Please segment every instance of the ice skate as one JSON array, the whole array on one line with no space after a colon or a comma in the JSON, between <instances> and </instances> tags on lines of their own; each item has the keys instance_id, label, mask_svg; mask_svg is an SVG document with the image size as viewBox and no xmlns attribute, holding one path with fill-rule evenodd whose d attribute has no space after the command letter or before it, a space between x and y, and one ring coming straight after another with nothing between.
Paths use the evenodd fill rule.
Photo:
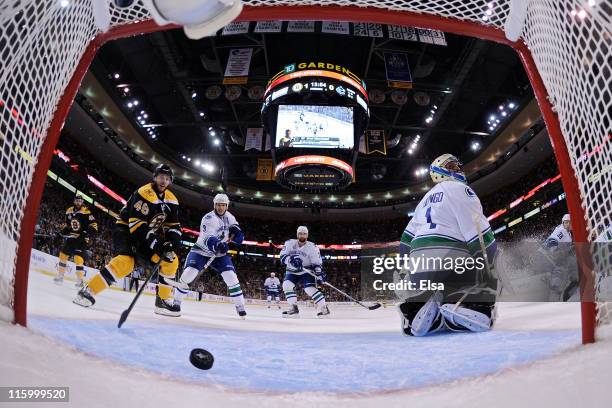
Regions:
<instances>
[{"instance_id":1,"label":"ice skate","mask_svg":"<svg viewBox=\"0 0 612 408\"><path fill-rule=\"evenodd\" d=\"M236 305L236 310L241 319L245 320L245 317L247 314L245 310L244 305Z\"/></svg>"},{"instance_id":2,"label":"ice skate","mask_svg":"<svg viewBox=\"0 0 612 408\"><path fill-rule=\"evenodd\" d=\"M74 303L83 307L90 307L94 305L95 303L95 299L87 286L85 286L78 292L76 297L73 299L73 303Z\"/></svg>"},{"instance_id":3,"label":"ice skate","mask_svg":"<svg viewBox=\"0 0 612 408\"><path fill-rule=\"evenodd\" d=\"M180 305L172 303L167 300L164 300L157 296L156 297L154 313L165 316L178 317L181 315L181 310Z\"/></svg>"},{"instance_id":4,"label":"ice skate","mask_svg":"<svg viewBox=\"0 0 612 408\"><path fill-rule=\"evenodd\" d=\"M317 318L323 318L331 314L328 307L326 306L328 305L322 305L320 309L317 314Z\"/></svg>"},{"instance_id":5,"label":"ice skate","mask_svg":"<svg viewBox=\"0 0 612 408\"><path fill-rule=\"evenodd\" d=\"M283 311L282 316L282 317L287 318L291 317L292 318L299 317L299 310L297 305L291 305L291 308L285 311Z\"/></svg>"}]
</instances>

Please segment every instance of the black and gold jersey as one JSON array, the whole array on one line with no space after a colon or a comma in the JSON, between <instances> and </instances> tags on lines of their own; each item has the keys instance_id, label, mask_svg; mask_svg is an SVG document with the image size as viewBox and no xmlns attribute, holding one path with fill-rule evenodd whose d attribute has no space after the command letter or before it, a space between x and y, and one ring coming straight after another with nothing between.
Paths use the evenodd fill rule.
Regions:
<instances>
[{"instance_id":1,"label":"black and gold jersey","mask_svg":"<svg viewBox=\"0 0 612 408\"><path fill-rule=\"evenodd\" d=\"M96 219L89 209L84 205L77 209L73 205L66 210L65 218L66 216L66 227L64 233L69 236L75 238L80 237L82 233L86 231L88 234L92 235L98 231L98 225Z\"/></svg>"},{"instance_id":2,"label":"black and gold jersey","mask_svg":"<svg viewBox=\"0 0 612 408\"><path fill-rule=\"evenodd\" d=\"M148 183L140 188L132 194L120 212L120 217L116 224L127 226L132 237L138 240L142 239L144 240L149 231L155 231L156 235L163 236L165 240L170 240L177 248L180 243L180 239L182 234L179 219L179 204L177 198L171 191L167 189L161 194L156 192L152 183Z\"/></svg>"}]
</instances>

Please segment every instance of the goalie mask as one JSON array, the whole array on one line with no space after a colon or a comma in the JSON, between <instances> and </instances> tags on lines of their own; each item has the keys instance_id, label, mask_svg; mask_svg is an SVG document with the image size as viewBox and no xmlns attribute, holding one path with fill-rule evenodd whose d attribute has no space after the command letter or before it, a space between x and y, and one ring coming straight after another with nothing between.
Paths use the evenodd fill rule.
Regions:
<instances>
[{"instance_id":1,"label":"goalie mask","mask_svg":"<svg viewBox=\"0 0 612 408\"><path fill-rule=\"evenodd\" d=\"M463 165L458 158L451 154L446 153L440 156L435 159L430 166L430 175L434 183L438 183L451 180L467 183L466 177L462 170Z\"/></svg>"}]
</instances>

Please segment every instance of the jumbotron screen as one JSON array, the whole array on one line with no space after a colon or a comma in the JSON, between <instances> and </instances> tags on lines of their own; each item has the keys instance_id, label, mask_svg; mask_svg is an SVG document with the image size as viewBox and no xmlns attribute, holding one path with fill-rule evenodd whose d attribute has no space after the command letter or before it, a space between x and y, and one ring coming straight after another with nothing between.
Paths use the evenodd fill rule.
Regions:
<instances>
[{"instance_id":1,"label":"jumbotron screen","mask_svg":"<svg viewBox=\"0 0 612 408\"><path fill-rule=\"evenodd\" d=\"M279 105L276 130L276 148L329 148L350 149L354 147L353 107L337 106L291 105Z\"/></svg>"}]
</instances>

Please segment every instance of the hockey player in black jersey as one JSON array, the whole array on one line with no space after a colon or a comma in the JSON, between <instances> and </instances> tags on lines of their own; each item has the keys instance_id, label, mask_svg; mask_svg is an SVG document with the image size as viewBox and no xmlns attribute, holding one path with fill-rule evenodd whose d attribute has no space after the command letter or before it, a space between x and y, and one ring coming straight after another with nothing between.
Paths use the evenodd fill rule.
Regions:
<instances>
[{"instance_id":1,"label":"hockey player in black jersey","mask_svg":"<svg viewBox=\"0 0 612 408\"><path fill-rule=\"evenodd\" d=\"M161 164L155 170L152 183L146 184L133 193L121 211L113 233L114 257L99 273L95 275L77 295L73 302L84 307L91 307L95 302L95 296L107 288L114 282L130 274L137 263L144 265L159 265L159 278L155 306L155 313L171 316L180 316L180 309L173 304L172 293L173 286L167 284L167 280L175 278L179 262L174 250L179 246L182 233L178 217L179 205L177 198L168 188L173 180L173 172L167 164Z\"/></svg>"}]
</instances>

